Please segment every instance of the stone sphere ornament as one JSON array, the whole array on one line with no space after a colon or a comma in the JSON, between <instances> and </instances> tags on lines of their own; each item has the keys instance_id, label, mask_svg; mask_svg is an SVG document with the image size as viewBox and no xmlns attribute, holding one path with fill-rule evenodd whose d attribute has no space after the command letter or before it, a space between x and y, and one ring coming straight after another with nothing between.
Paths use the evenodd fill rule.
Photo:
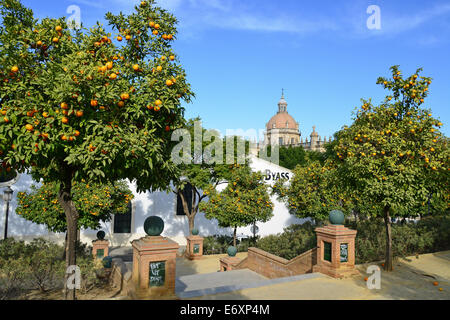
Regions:
<instances>
[{"instance_id":1,"label":"stone sphere ornament","mask_svg":"<svg viewBox=\"0 0 450 320\"><path fill-rule=\"evenodd\" d=\"M227 250L228 255L231 257L235 257L237 253L237 248L233 246L229 246Z\"/></svg>"},{"instance_id":2,"label":"stone sphere ornament","mask_svg":"<svg viewBox=\"0 0 450 320\"><path fill-rule=\"evenodd\" d=\"M102 260L103 267L109 269L112 267L112 257L108 256L106 258L105 256Z\"/></svg>"},{"instance_id":3,"label":"stone sphere ornament","mask_svg":"<svg viewBox=\"0 0 450 320\"><path fill-rule=\"evenodd\" d=\"M144 230L148 236L160 236L164 229L164 222L160 217L156 216L151 216L146 219L144 223Z\"/></svg>"},{"instance_id":4,"label":"stone sphere ornament","mask_svg":"<svg viewBox=\"0 0 450 320\"><path fill-rule=\"evenodd\" d=\"M104 240L105 236L106 235L104 231L100 230L102 231L98 231L96 237L97 235L97 239L100 240Z\"/></svg>"},{"instance_id":5,"label":"stone sphere ornament","mask_svg":"<svg viewBox=\"0 0 450 320\"><path fill-rule=\"evenodd\" d=\"M342 211L338 210L332 210L329 214L329 221L334 225L343 225L345 220L345 217Z\"/></svg>"},{"instance_id":6,"label":"stone sphere ornament","mask_svg":"<svg viewBox=\"0 0 450 320\"><path fill-rule=\"evenodd\" d=\"M195 227L192 231L192 235L198 235L199 234L199 230L196 228Z\"/></svg>"}]
</instances>

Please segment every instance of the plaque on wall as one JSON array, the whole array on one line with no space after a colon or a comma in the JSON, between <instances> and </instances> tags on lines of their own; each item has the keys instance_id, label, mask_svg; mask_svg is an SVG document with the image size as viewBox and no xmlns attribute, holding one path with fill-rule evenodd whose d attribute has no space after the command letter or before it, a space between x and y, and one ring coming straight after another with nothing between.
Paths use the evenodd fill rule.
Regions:
<instances>
[{"instance_id":1,"label":"plaque on wall","mask_svg":"<svg viewBox=\"0 0 450 320\"><path fill-rule=\"evenodd\" d=\"M163 262L150 262L149 271L149 286L152 287L159 287L164 286L165 280L165 261L161 261Z\"/></svg>"},{"instance_id":2,"label":"plaque on wall","mask_svg":"<svg viewBox=\"0 0 450 320\"><path fill-rule=\"evenodd\" d=\"M340 244L340 262L348 262L348 244L344 243Z\"/></svg>"},{"instance_id":3,"label":"plaque on wall","mask_svg":"<svg viewBox=\"0 0 450 320\"><path fill-rule=\"evenodd\" d=\"M194 254L198 254L200 251L200 245L198 244L194 244L193 251Z\"/></svg>"},{"instance_id":4,"label":"plaque on wall","mask_svg":"<svg viewBox=\"0 0 450 320\"><path fill-rule=\"evenodd\" d=\"M331 256L332 248L331 243L328 242L324 242L324 260L327 261L331 262Z\"/></svg>"},{"instance_id":5,"label":"plaque on wall","mask_svg":"<svg viewBox=\"0 0 450 320\"><path fill-rule=\"evenodd\" d=\"M96 254L98 258L103 258L104 256L104 249L97 249L97 250Z\"/></svg>"}]
</instances>

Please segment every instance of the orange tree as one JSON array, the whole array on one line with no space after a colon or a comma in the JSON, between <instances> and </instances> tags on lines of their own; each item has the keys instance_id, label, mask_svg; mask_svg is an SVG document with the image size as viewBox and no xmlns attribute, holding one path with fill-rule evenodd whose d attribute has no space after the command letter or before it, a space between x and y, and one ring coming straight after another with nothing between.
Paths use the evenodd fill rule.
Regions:
<instances>
[{"instance_id":1,"label":"orange tree","mask_svg":"<svg viewBox=\"0 0 450 320\"><path fill-rule=\"evenodd\" d=\"M252 172L249 166L229 165L230 176L228 180L228 184L223 191L218 191L215 185L211 185L204 193L209 197L208 201L200 203L200 208L208 219L216 219L221 227L234 227L233 241L233 245L236 246L236 235L237 227L244 227L258 221L263 222L267 222L273 216L273 204L270 199L268 188L264 181L263 175L258 172Z\"/></svg>"},{"instance_id":2,"label":"orange tree","mask_svg":"<svg viewBox=\"0 0 450 320\"><path fill-rule=\"evenodd\" d=\"M417 207L427 204L429 194L434 194L434 200L449 207L449 156L448 139L437 129L443 124L433 117L430 111L421 107L427 97L431 79L420 75L421 69L409 77L403 77L397 66L391 67L393 79L379 78L377 82L393 92L378 106L373 106L371 102L363 100L362 108L357 111L353 124L339 132L338 141L334 148L340 180L346 186L367 205L379 209L372 211L372 215L384 217L386 233L386 245L385 270L392 271L392 252L391 219L393 215L413 216L418 213Z\"/></svg>"},{"instance_id":3,"label":"orange tree","mask_svg":"<svg viewBox=\"0 0 450 320\"><path fill-rule=\"evenodd\" d=\"M111 220L113 214L118 214L125 213L129 202L133 199L133 195L129 189L125 182L118 182L113 185L109 183L104 185L96 184L90 184L83 181L72 183L72 201L79 214L78 225L81 228L99 229L102 221L106 222ZM45 225L47 229L53 232L67 232L67 227L66 220L64 211L58 202L58 197L59 185L53 181L49 183L45 183L39 188L33 185L31 192L18 192L19 205L16 209L16 213L26 219L35 223Z\"/></svg>"},{"instance_id":4,"label":"orange tree","mask_svg":"<svg viewBox=\"0 0 450 320\"><path fill-rule=\"evenodd\" d=\"M312 161L306 166L298 166L293 170L294 176L288 183L284 180L279 180L273 187L272 192L285 202L288 207L290 213L300 218L311 218L322 222L327 220L331 210L336 209L342 210L347 215L354 207L355 199L338 183L336 175L336 168L331 161L326 161L324 165L317 161Z\"/></svg>"},{"instance_id":5,"label":"orange tree","mask_svg":"<svg viewBox=\"0 0 450 320\"><path fill-rule=\"evenodd\" d=\"M76 265L75 245L79 213L72 200L72 182L84 179L90 183L97 181L115 181L126 178L136 180L137 190L156 189L166 189L175 171L175 166L170 160L170 152L173 144L170 140L171 130L182 126L184 110L181 106L181 99L189 102L192 94L183 69L171 47L176 34L176 18L168 12L155 6L153 1L142 1L130 15L106 13L106 18L112 33L108 33L99 22L89 30L83 29L71 31L64 18L36 20L31 9L26 8L17 0L0 0L0 11L2 24L0 28L0 80L1 86L0 151L2 159L8 166L22 173L32 166L34 178L59 183L58 200L65 213L68 231L68 254L66 264ZM75 290L71 291L70 298L75 298Z\"/></svg>"}]
</instances>

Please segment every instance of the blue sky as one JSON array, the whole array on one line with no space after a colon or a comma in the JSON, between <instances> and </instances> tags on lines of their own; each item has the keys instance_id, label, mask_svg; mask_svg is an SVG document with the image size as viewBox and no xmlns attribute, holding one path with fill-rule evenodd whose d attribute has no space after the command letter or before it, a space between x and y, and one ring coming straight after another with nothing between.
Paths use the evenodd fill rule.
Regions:
<instances>
[{"instance_id":1,"label":"blue sky","mask_svg":"<svg viewBox=\"0 0 450 320\"><path fill-rule=\"evenodd\" d=\"M450 1L399 0L395 1L335 0L302 1L298 0L275 1L269 0L159 0L158 4L171 11L179 19L179 32L174 47L186 71L197 99L186 106L188 118L200 115L206 127L217 129L224 133L226 129L262 129L277 110L277 103L284 87L289 112L299 123L303 138L310 135L314 124L321 136L329 136L346 124L351 124L352 112L362 98L372 98L377 105L388 92L375 83L379 76L389 76L389 66L399 64L404 74L410 75L419 67L424 67L423 75L434 78L425 107L432 109L434 115L444 123L443 132L450 137ZM32 8L38 18L69 16L66 10L71 4L80 6L82 23L88 27L98 20L104 22L105 12L129 12L138 1L124 0L23 0L24 5ZM370 16L366 10L371 5L378 5L381 13L381 30L368 29L366 22Z\"/></svg>"}]
</instances>

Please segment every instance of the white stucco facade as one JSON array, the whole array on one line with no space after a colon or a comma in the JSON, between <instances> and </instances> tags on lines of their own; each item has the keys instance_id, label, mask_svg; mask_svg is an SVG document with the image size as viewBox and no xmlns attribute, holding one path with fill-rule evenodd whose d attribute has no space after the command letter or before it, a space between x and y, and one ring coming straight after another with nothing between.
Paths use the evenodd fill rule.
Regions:
<instances>
[{"instance_id":1,"label":"white stucco facade","mask_svg":"<svg viewBox=\"0 0 450 320\"><path fill-rule=\"evenodd\" d=\"M110 242L112 246L123 246L130 245L130 241L146 236L142 226L146 218L150 216L159 216L164 220L165 226L163 236L168 237L176 241L181 245L185 245L185 238L188 234L188 221L186 216L177 216L176 212L177 198L173 192L153 192L137 193L134 183L129 183L130 190L135 194L132 203L131 233L122 234L114 233L114 220L102 224L102 228L106 233L106 237ZM17 192L28 191L32 184L36 184L29 175L21 175L17 183L12 186L14 193L13 199L10 204L8 227L8 236L29 241L37 237L43 237L63 244L65 234L49 232L45 226L29 222L14 212L17 205ZM265 236L282 232L284 228L292 224L302 224L306 219L299 219L290 214L286 206L273 196L274 210L272 219L265 223L257 223L259 236ZM278 178L285 177L291 179L293 174L290 170L252 156L251 161L252 170L270 174L266 176L266 183L273 184ZM216 220L206 220L204 213L199 212L195 219L195 225L201 236L220 234L232 235L232 228L219 228ZM97 231L87 229L80 232L81 241L89 243L96 238ZM249 236L253 235L250 227L238 228L237 232L238 236ZM3 234L5 217L4 212L4 200L0 216L0 225L1 237Z\"/></svg>"}]
</instances>

